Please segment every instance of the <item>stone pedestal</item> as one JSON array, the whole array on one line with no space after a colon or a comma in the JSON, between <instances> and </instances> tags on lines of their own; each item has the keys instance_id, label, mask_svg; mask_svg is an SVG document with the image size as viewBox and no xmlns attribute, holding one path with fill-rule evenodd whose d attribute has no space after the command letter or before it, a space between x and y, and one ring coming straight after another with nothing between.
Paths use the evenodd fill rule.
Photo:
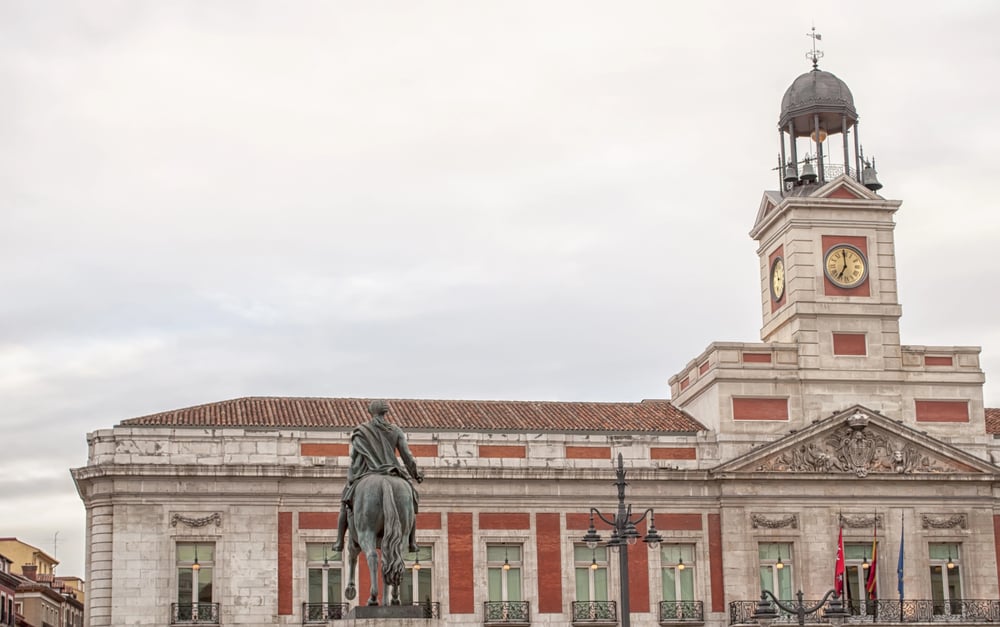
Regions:
<instances>
[{"instance_id":1,"label":"stone pedestal","mask_svg":"<svg viewBox=\"0 0 1000 627\"><path fill-rule=\"evenodd\" d=\"M420 625L426 627L427 623L426 608L419 605L359 605L347 613L347 625L354 627L405 627Z\"/></svg>"}]
</instances>

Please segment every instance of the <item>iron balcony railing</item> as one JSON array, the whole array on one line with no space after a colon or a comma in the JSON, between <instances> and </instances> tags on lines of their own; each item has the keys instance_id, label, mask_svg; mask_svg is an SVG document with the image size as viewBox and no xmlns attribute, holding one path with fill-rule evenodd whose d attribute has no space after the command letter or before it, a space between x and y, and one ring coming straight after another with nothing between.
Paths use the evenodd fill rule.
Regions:
<instances>
[{"instance_id":1,"label":"iron balcony railing","mask_svg":"<svg viewBox=\"0 0 1000 627\"><path fill-rule=\"evenodd\" d=\"M343 620L346 616L349 610L349 604L345 603L303 603L303 624L310 624L317 623L322 624L332 620Z\"/></svg>"},{"instance_id":2,"label":"iron balcony railing","mask_svg":"<svg viewBox=\"0 0 1000 627\"><path fill-rule=\"evenodd\" d=\"M523 625L530 624L529 601L488 601L484 603L484 620L485 624L516 624Z\"/></svg>"},{"instance_id":3,"label":"iron balcony railing","mask_svg":"<svg viewBox=\"0 0 1000 627\"><path fill-rule=\"evenodd\" d=\"M924 600L900 600L880 599L876 600L848 600L844 604L848 614L846 623L925 623L930 622L973 623L1000 622L1000 600L988 599ZM759 601L731 601L729 609L731 625L757 623L753 616ZM804 615L807 623L830 623L821 609ZM778 612L776 623L795 623L798 619L796 614L787 612L775 606ZM802 604L808 608L817 605L819 601L807 600Z\"/></svg>"},{"instance_id":4,"label":"iron balcony railing","mask_svg":"<svg viewBox=\"0 0 1000 627\"><path fill-rule=\"evenodd\" d=\"M664 623L687 622L693 623L698 622L704 622L703 601L663 601L659 603L659 622Z\"/></svg>"},{"instance_id":5,"label":"iron balcony railing","mask_svg":"<svg viewBox=\"0 0 1000 627\"><path fill-rule=\"evenodd\" d=\"M186 624L194 624L215 625L219 625L220 603L171 603L171 625Z\"/></svg>"},{"instance_id":6,"label":"iron balcony railing","mask_svg":"<svg viewBox=\"0 0 1000 627\"><path fill-rule=\"evenodd\" d=\"M616 623L618 622L616 601L577 601L572 603L572 621L575 624L594 623Z\"/></svg>"},{"instance_id":7,"label":"iron balcony railing","mask_svg":"<svg viewBox=\"0 0 1000 627\"><path fill-rule=\"evenodd\" d=\"M411 605L423 607L423 618L441 618L440 606L440 602L432 602L428 600L421 602L415 602Z\"/></svg>"}]
</instances>

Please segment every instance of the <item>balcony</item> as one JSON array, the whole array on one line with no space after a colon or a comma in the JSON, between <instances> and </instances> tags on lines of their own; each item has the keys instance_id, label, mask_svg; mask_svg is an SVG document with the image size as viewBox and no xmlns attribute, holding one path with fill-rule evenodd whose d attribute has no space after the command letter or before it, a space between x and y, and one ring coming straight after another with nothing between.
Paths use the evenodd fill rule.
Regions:
<instances>
[{"instance_id":1,"label":"balcony","mask_svg":"<svg viewBox=\"0 0 1000 627\"><path fill-rule=\"evenodd\" d=\"M343 620L347 615L349 608L349 604L345 603L303 603L302 614L303 620L303 624L324 624L332 620Z\"/></svg>"},{"instance_id":2,"label":"balcony","mask_svg":"<svg viewBox=\"0 0 1000 627\"><path fill-rule=\"evenodd\" d=\"M171 603L171 625L188 625L192 624L213 625L219 625L220 603Z\"/></svg>"},{"instance_id":3,"label":"balcony","mask_svg":"<svg viewBox=\"0 0 1000 627\"><path fill-rule=\"evenodd\" d=\"M616 601L589 601L579 602L572 602L572 624L592 626L597 625L617 625L618 621Z\"/></svg>"},{"instance_id":4,"label":"balcony","mask_svg":"<svg viewBox=\"0 0 1000 627\"><path fill-rule=\"evenodd\" d=\"M664 601L659 603L659 621L661 625L666 625L680 623L704 623L703 601Z\"/></svg>"},{"instance_id":5,"label":"balcony","mask_svg":"<svg viewBox=\"0 0 1000 627\"><path fill-rule=\"evenodd\" d=\"M484 624L489 625L514 625L523 626L530 625L529 601L489 601L484 603Z\"/></svg>"},{"instance_id":6,"label":"balcony","mask_svg":"<svg viewBox=\"0 0 1000 627\"><path fill-rule=\"evenodd\" d=\"M845 603L845 608L849 613L845 623L901 624L906 623L930 623L934 622L976 624L1000 621L1000 600L990 599L981 600L969 599L959 599L947 601L937 600L896 600L881 599L868 601L852 600ZM753 615L759 601L748 601L735 601L730 604L730 625L756 625ZM822 624L831 622L819 611L805 614L805 622L812 624ZM797 616L780 610L775 623L797 623ZM807 600L802 603L809 608L819 603L815 600Z\"/></svg>"}]
</instances>

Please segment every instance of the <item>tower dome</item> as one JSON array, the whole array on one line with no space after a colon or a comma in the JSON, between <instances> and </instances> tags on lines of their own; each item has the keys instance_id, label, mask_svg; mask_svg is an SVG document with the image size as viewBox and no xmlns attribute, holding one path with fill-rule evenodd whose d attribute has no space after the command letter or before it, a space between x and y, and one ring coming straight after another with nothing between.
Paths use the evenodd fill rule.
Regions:
<instances>
[{"instance_id":1,"label":"tower dome","mask_svg":"<svg viewBox=\"0 0 1000 627\"><path fill-rule=\"evenodd\" d=\"M787 128L790 122L796 136L808 136L814 131L816 120L815 116L819 115L819 124L829 135L845 130L842 122L846 122L846 128L852 127L858 120L852 93L846 84L832 73L818 69L814 69L801 75L793 81L783 96L778 127Z\"/></svg>"},{"instance_id":2,"label":"tower dome","mask_svg":"<svg viewBox=\"0 0 1000 627\"><path fill-rule=\"evenodd\" d=\"M805 56L812 60L812 70L797 77L783 94L778 125L781 148L779 168L783 192L789 192L802 185L820 185L840 175L852 176L873 191L881 188L874 169L874 159L870 162L862 158L858 132L859 118L851 91L845 83L832 73L819 69L818 61L824 54L815 47L822 36L814 31L806 34L813 39L812 51ZM800 162L800 139L805 153ZM833 141L831 136L839 136L839 141Z\"/></svg>"}]
</instances>

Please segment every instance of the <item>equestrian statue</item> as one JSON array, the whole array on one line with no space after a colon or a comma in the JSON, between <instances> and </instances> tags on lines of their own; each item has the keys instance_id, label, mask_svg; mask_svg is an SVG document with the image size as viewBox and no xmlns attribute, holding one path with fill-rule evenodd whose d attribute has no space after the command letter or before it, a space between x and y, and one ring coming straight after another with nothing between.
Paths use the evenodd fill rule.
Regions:
<instances>
[{"instance_id":1,"label":"equestrian statue","mask_svg":"<svg viewBox=\"0 0 1000 627\"><path fill-rule=\"evenodd\" d=\"M381 575L386 595L392 588L391 605L400 605L400 586L405 567L403 556L405 547L408 552L416 552L415 521L418 508L418 495L411 481L423 482L424 475L418 468L401 429L388 421L389 403L384 400L373 400L369 406L370 420L352 430L350 441L350 464L341 502L335 551L344 551L345 532L351 531L348 546L349 574L345 595L346 599L355 599L355 571L359 553L364 552L370 574L371 587L368 606L378 605L378 583L379 549L381 549Z\"/></svg>"}]
</instances>

